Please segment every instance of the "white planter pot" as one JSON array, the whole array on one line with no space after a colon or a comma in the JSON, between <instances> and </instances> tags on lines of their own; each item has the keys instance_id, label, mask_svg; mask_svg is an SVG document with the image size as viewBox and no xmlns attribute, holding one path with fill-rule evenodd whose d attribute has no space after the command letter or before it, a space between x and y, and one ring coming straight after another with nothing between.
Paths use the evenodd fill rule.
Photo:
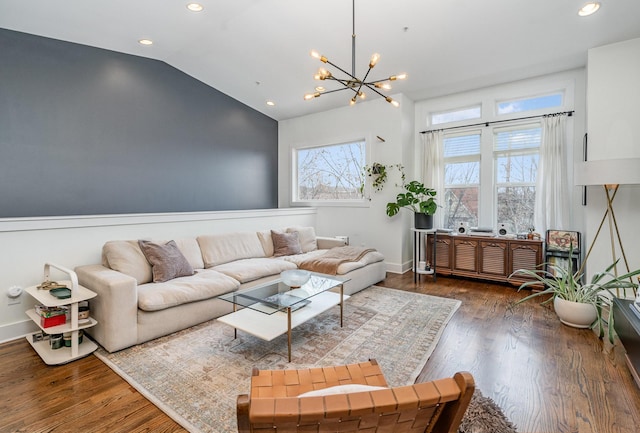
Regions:
<instances>
[{"instance_id":1,"label":"white planter pot","mask_svg":"<svg viewBox=\"0 0 640 433\"><path fill-rule=\"evenodd\" d=\"M557 298L554 299L554 309L561 322L566 325L578 328L590 328L593 323L597 318L597 313L596 308L592 304L580 303Z\"/></svg>"}]
</instances>

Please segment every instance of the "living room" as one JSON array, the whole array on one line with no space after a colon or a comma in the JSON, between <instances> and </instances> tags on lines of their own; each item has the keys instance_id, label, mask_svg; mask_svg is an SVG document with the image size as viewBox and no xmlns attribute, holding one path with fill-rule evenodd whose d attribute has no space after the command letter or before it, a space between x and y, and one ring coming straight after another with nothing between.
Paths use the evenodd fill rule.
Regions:
<instances>
[{"instance_id":1,"label":"living room","mask_svg":"<svg viewBox=\"0 0 640 433\"><path fill-rule=\"evenodd\" d=\"M640 158L637 134L631 128L639 114L629 95L638 95L638 30L627 30L623 39L604 38L605 42L588 46L574 67L531 71L526 74L507 71L500 80L487 80L483 85L417 99L393 93L401 108L395 110L379 98L305 115L274 119L263 106L258 111L197 80L198 72L181 71L162 61L117 52L36 35L37 31L18 30L0 17L1 111L11 113L0 120L2 157L3 213L0 223L3 269L0 286L3 292L12 286L26 287L41 283L43 263L52 262L71 267L100 262L100 248L108 240L176 237L297 225L314 226L318 235L348 235L352 245L373 247L383 253L389 274L405 274L412 266L411 216L404 212L390 220L384 206L398 193L399 174L394 172L382 193L370 192L367 200L355 206L312 206L292 200L292 151L296 148L336 143L365 138L370 163L403 164L410 180L422 173L421 130L430 129L429 114L483 104L481 123L499 120L489 109L498 101L562 91L563 104L552 111L574 111L567 123L567 168L572 175L574 162L582 160L584 133L589 132L589 159ZM588 186L586 206L582 202L582 187L570 185L572 220L569 228L582 232L587 245L593 238L607 203L601 187ZM638 187L624 184L615 200L617 222L632 268L640 262L640 250L635 233ZM20 304L0 304L0 341L11 341L34 330L24 311L31 302L24 293ZM602 269L612 261L608 241L600 238L587 269ZM632 16L638 7L631 2L618 6L620 16ZM14 5L4 4L0 15L26 14ZM347 44L349 34L323 46L329 55L335 45ZM82 93L97 82L102 88L98 93ZM41 109L29 109L24 99ZM297 71L305 77L314 69ZM157 117L147 114L155 109L162 115ZM190 150L185 141L199 143ZM410 80L428 80L411 74ZM321 97L342 99L340 94ZM625 142L611 144L611 137ZM200 159L211 165L196 165Z\"/></svg>"}]
</instances>

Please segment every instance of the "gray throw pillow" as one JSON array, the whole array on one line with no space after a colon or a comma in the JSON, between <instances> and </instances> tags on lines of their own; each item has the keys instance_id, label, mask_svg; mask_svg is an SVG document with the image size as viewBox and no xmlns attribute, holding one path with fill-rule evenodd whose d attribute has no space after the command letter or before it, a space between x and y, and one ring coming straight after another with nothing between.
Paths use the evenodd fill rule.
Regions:
<instances>
[{"instance_id":1,"label":"gray throw pillow","mask_svg":"<svg viewBox=\"0 0 640 433\"><path fill-rule=\"evenodd\" d=\"M153 282L164 282L182 276L189 276L194 274L194 270L185 257L178 248L176 243L172 240L163 245L155 243L149 241L139 240L138 243L147 260L152 265Z\"/></svg>"},{"instance_id":2,"label":"gray throw pillow","mask_svg":"<svg viewBox=\"0 0 640 433\"><path fill-rule=\"evenodd\" d=\"M301 254L302 251L297 232L285 233L277 232L272 230L271 233L274 249L273 257L292 255Z\"/></svg>"}]
</instances>

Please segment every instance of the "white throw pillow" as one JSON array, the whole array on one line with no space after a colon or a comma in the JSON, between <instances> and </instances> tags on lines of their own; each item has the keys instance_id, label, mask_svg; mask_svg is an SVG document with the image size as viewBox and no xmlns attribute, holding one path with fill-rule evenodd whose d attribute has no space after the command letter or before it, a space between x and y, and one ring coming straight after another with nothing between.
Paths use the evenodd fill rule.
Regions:
<instances>
[{"instance_id":1,"label":"white throw pillow","mask_svg":"<svg viewBox=\"0 0 640 433\"><path fill-rule=\"evenodd\" d=\"M360 392L368 392L387 389L386 387L374 386L359 384L348 384L346 385L341 385L318 390L310 391L302 394L298 396L299 398L310 397L324 396L328 395L345 394Z\"/></svg>"},{"instance_id":2,"label":"white throw pillow","mask_svg":"<svg viewBox=\"0 0 640 433\"><path fill-rule=\"evenodd\" d=\"M288 234L294 232L298 233L298 237L301 247L303 253L318 250L316 236L314 227L291 227L286 230Z\"/></svg>"}]
</instances>

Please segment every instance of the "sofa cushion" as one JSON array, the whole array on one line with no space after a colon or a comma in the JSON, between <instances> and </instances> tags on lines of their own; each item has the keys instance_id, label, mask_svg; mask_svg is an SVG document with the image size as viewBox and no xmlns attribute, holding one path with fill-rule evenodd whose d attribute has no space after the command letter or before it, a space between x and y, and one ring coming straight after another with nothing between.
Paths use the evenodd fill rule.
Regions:
<instances>
[{"instance_id":1,"label":"sofa cushion","mask_svg":"<svg viewBox=\"0 0 640 433\"><path fill-rule=\"evenodd\" d=\"M258 231L257 234L262 246L265 253L265 257L272 257L274 253L274 247L272 238L271 234L271 230L264 230L262 231ZM285 232L284 228L283 230L278 230L281 232Z\"/></svg>"},{"instance_id":2,"label":"sofa cushion","mask_svg":"<svg viewBox=\"0 0 640 433\"><path fill-rule=\"evenodd\" d=\"M178 277L194 275L194 271L192 267L179 249L175 241L171 240L163 244L143 240L139 240L138 243L144 255L152 266L153 283L164 282Z\"/></svg>"},{"instance_id":3,"label":"sofa cushion","mask_svg":"<svg viewBox=\"0 0 640 433\"><path fill-rule=\"evenodd\" d=\"M302 251L297 232L287 233L278 232L272 230L271 232L274 248L274 257L288 256L302 253Z\"/></svg>"},{"instance_id":4,"label":"sofa cushion","mask_svg":"<svg viewBox=\"0 0 640 433\"><path fill-rule=\"evenodd\" d=\"M214 267L213 269L244 283L268 276L276 275L285 270L295 269L298 267L293 263L285 260L281 260L273 258L253 258L239 260Z\"/></svg>"},{"instance_id":5,"label":"sofa cushion","mask_svg":"<svg viewBox=\"0 0 640 433\"><path fill-rule=\"evenodd\" d=\"M177 245L179 249L185 257L193 269L204 269L204 262L202 257L202 253L199 244L195 238L183 238L181 239L176 239L174 240Z\"/></svg>"},{"instance_id":6,"label":"sofa cushion","mask_svg":"<svg viewBox=\"0 0 640 433\"><path fill-rule=\"evenodd\" d=\"M197 241L201 249L205 267L210 268L222 264L237 260L250 258L265 257L265 252L255 232L237 232L235 233L220 234L199 236Z\"/></svg>"},{"instance_id":7,"label":"sofa cushion","mask_svg":"<svg viewBox=\"0 0 640 433\"><path fill-rule=\"evenodd\" d=\"M294 232L298 233L298 239L303 253L313 251L318 249L316 238L316 235L314 227L291 227L286 230L288 234Z\"/></svg>"},{"instance_id":8,"label":"sofa cushion","mask_svg":"<svg viewBox=\"0 0 640 433\"><path fill-rule=\"evenodd\" d=\"M139 246L137 240L125 240L123 241L109 241L105 243L102 250L103 264L109 268L135 278L138 284L148 283L152 281L152 268Z\"/></svg>"},{"instance_id":9,"label":"sofa cushion","mask_svg":"<svg viewBox=\"0 0 640 433\"><path fill-rule=\"evenodd\" d=\"M239 287L239 282L223 274L213 270L206 269L204 270L199 270L192 276L176 278L167 282L142 284L138 288L138 308L145 311L157 311L191 302L212 298L235 290Z\"/></svg>"}]
</instances>

